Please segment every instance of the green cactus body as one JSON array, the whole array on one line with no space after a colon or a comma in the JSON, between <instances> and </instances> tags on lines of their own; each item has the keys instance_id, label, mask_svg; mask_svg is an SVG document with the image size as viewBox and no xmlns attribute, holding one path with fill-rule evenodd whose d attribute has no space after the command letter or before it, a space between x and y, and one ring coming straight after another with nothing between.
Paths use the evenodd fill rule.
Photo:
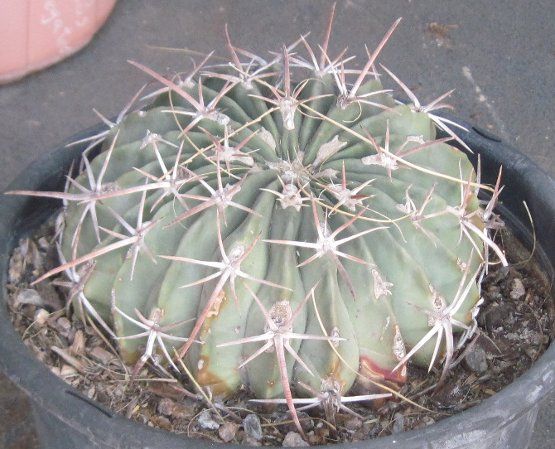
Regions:
<instances>
[{"instance_id":1,"label":"green cactus body","mask_svg":"<svg viewBox=\"0 0 555 449\"><path fill-rule=\"evenodd\" d=\"M274 93L268 86L280 84L276 77L248 87L237 83L219 99L217 114L203 116L190 127L196 112L179 92L162 93L146 111L131 113L112 129L99 155L90 162L90 170L80 174L68 193L79 193L76 184L88 185L87 174L102 175L104 192L129 192L100 198L94 205L96 221L82 218L89 203L70 202L65 212L65 226L61 243L64 259L71 261L128 238L137 221L152 225L140 240L97 257L82 291L106 322L112 322L124 360L132 364L142 355L147 337L130 339L143 330L127 317L137 317L135 309L147 319L155 309L160 315L159 328L176 326L167 332L182 339L190 338L183 358L200 385L209 387L214 395L229 396L245 383L258 399L283 396L283 374L290 380L295 396L308 395L307 386L318 392L323 381L334 380L343 392L377 390L372 381L397 386L405 382L406 369L398 363L432 329L432 315L458 298L465 283L471 283L454 317L465 326L480 295L473 274L482 263L483 244L479 238L461 238L461 222L452 211L459 207L466 180L476 178L466 154L443 142L435 142L435 127L428 114L394 102L388 93L380 93L371 99L383 107L342 100L331 75L296 84L302 90L295 106L271 103ZM268 319L283 320L295 312L289 331L295 335L286 342L284 373L268 338ZM415 353L414 360L425 367L431 362L437 339L431 338ZM200 88L206 104L225 86L221 79L208 78ZM477 194L473 188L464 205L465 214L475 214L480 228ZM359 96L383 90L379 81L373 79L360 87ZM173 172L174 192L169 185L149 187ZM234 189L225 203L217 203L214 192ZM196 99L200 87L196 84L186 89ZM233 258L249 253L234 267ZM124 315L110 307L111 298ZM168 341L169 348L182 346Z\"/></svg>"},{"instance_id":2,"label":"green cactus body","mask_svg":"<svg viewBox=\"0 0 555 449\"><path fill-rule=\"evenodd\" d=\"M285 398L295 418L292 399L334 389L338 395L383 392L380 386L397 389L406 379L407 359L429 368L442 359L448 367L458 333L470 332L479 295L479 277L490 247L504 260L487 233L488 221L476 195L481 186L466 154L435 134L439 119L419 104L399 105L377 79L365 80L376 56L348 87L341 63L325 63L325 48L321 65L306 74L307 61L286 51L266 66L259 59L241 65L232 44L232 69L217 70L177 84L134 62L165 86L147 109L129 113L104 134L104 143L97 157L83 156L81 171L63 193L14 192L66 199L59 250L64 263L43 277L65 271L78 288L83 305L117 341L123 361L141 368L148 359L178 369L182 361L200 386L208 388L213 396L229 397L245 385L255 398ZM304 69L305 78L292 85L291 70Z\"/></svg>"}]
</instances>

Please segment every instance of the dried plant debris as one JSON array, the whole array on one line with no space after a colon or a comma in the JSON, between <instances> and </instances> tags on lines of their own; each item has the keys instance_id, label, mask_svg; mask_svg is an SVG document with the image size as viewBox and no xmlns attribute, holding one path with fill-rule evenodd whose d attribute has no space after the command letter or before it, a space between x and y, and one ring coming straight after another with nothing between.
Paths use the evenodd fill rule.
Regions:
<instances>
[{"instance_id":1,"label":"dried plant debris","mask_svg":"<svg viewBox=\"0 0 555 449\"><path fill-rule=\"evenodd\" d=\"M442 47L451 48L453 43L451 36L451 31L455 30L459 28L459 24L444 24L436 22L429 22L426 27L426 32L433 38L435 42L438 47Z\"/></svg>"},{"instance_id":2,"label":"dried plant debris","mask_svg":"<svg viewBox=\"0 0 555 449\"><path fill-rule=\"evenodd\" d=\"M423 427L475 405L510 383L531 366L546 349L554 334L554 315L549 282L533 260L524 262L530 257L507 230L501 233L503 247L511 263L509 267L493 266L483 281L481 313L477 317L478 327L470 342L455 354L451 368L440 385L441 369L432 369L431 373L408 362L409 377L400 393L412 401L392 400L368 406L363 403L326 402L323 398L304 401L311 406L306 412L298 409L298 417L307 441L303 440L284 405L256 404L250 400L249 392L243 389L225 402L214 401L200 392L187 376L167 371L153 356L134 377L131 368L123 363L114 347L116 342L91 321L83 322L73 310L64 307L68 299L67 289L59 286L65 278L61 276L38 289L29 285L58 262L52 255L55 249L54 228L51 222L30 238L22 239L10 258L9 307L13 323L25 343L55 374L90 398L131 419L147 425L189 436L206 438L214 442L231 442L254 446L265 445L299 446L357 441Z\"/></svg>"}]
</instances>

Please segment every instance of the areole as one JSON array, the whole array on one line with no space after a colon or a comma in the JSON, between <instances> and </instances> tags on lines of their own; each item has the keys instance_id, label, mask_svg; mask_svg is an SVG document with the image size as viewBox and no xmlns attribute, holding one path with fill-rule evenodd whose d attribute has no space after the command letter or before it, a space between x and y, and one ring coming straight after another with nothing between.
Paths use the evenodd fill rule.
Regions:
<instances>
[{"instance_id":1,"label":"areole","mask_svg":"<svg viewBox=\"0 0 555 449\"><path fill-rule=\"evenodd\" d=\"M31 400L41 442L44 448L181 448L185 446L201 448L213 445L204 440L187 439L126 420L85 397L49 372L24 346L10 324L4 303L0 309L0 368L28 394ZM423 429L349 445L349 447L382 448L523 448L527 446L541 399L555 388L555 347L551 346L536 364L519 379L480 405ZM503 166L505 188L501 196L503 218L525 244L531 240L526 211L522 204L526 202L534 219L538 247L537 253L548 275L552 278L555 261L555 245L552 237L555 230L555 182L524 156L484 131L457 121L471 131L461 132L460 137L481 156L483 182L494 183L499 165ZM19 237L35 228L59 206L55 201L1 196L0 201L0 257L4 298L7 268L10 253ZM33 164L8 189L57 190L63 186L65 175L71 163L84 150L84 145L70 150L62 146ZM70 139L74 141L100 132L98 126Z\"/></svg>"}]
</instances>

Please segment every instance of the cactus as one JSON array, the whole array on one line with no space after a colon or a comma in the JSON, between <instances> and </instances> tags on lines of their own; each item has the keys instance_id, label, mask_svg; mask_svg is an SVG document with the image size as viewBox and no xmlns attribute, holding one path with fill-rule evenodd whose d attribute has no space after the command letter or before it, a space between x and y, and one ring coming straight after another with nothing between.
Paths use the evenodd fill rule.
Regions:
<instances>
[{"instance_id":1,"label":"cactus","mask_svg":"<svg viewBox=\"0 0 555 449\"><path fill-rule=\"evenodd\" d=\"M294 404L345 406L347 402L386 397L406 381L408 360L430 369L442 359L444 376L456 348L471 332L480 297L478 280L487 267L490 248L506 264L503 254L489 236L496 223L493 207L500 189L482 186L465 152L451 144L460 142L449 121L434 114L447 94L424 106L392 72L381 67L408 94L411 104L398 103L382 85L374 63L399 21L394 23L361 70L346 69L344 52L332 60L327 50L332 24L331 17L319 56L303 37L268 61L232 45L226 30L231 61L224 66L208 65L210 54L187 78L165 78L141 64L131 62L163 86L146 97L155 99L148 107L128 113L139 93L107 130L90 138L77 177L69 178L65 192L11 192L63 199L65 205L59 221L60 266L43 275L38 281L65 271L72 285L70 301L94 318L117 342L123 361L135 365L135 375L147 361L179 371L185 366L199 384L215 396L228 397L245 384L256 400L287 404L301 434ZM494 190L493 199L485 207L477 198L479 189ZM447 136L437 139L437 129ZM98 156L93 150L102 142Z\"/></svg>"}]
</instances>

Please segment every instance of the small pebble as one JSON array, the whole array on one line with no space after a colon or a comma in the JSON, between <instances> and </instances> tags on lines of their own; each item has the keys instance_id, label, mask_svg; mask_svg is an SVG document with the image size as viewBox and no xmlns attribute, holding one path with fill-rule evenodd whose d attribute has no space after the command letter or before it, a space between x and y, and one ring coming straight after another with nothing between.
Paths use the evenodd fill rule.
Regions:
<instances>
[{"instance_id":1,"label":"small pebble","mask_svg":"<svg viewBox=\"0 0 555 449\"><path fill-rule=\"evenodd\" d=\"M58 331L64 336L67 337L69 334L72 328L72 324L71 323L67 318L62 316L56 320L55 326Z\"/></svg>"},{"instance_id":2,"label":"small pebble","mask_svg":"<svg viewBox=\"0 0 555 449\"><path fill-rule=\"evenodd\" d=\"M156 426L162 429L170 431L172 428L171 422L170 421L167 417L163 416L154 416L152 417L151 418L151 422Z\"/></svg>"},{"instance_id":3,"label":"small pebble","mask_svg":"<svg viewBox=\"0 0 555 449\"><path fill-rule=\"evenodd\" d=\"M210 410L206 409L205 408L199 415L197 420L201 428L208 430L218 430L220 426L220 424L213 419Z\"/></svg>"},{"instance_id":4,"label":"small pebble","mask_svg":"<svg viewBox=\"0 0 555 449\"><path fill-rule=\"evenodd\" d=\"M170 416L173 414L175 403L172 399L164 398L159 401L157 408L157 411L161 414L163 415Z\"/></svg>"},{"instance_id":5,"label":"small pebble","mask_svg":"<svg viewBox=\"0 0 555 449\"><path fill-rule=\"evenodd\" d=\"M255 440L261 440L263 436L262 431L260 420L258 416L254 414L248 414L243 420L243 427L245 432L247 436Z\"/></svg>"},{"instance_id":6,"label":"small pebble","mask_svg":"<svg viewBox=\"0 0 555 449\"><path fill-rule=\"evenodd\" d=\"M38 326L42 326L45 325L50 315L45 309L39 308L41 309L36 310L34 317L34 321Z\"/></svg>"},{"instance_id":7,"label":"small pebble","mask_svg":"<svg viewBox=\"0 0 555 449\"><path fill-rule=\"evenodd\" d=\"M515 300L519 299L526 294L526 290L520 278L514 278L512 284L512 288L510 293L510 297Z\"/></svg>"},{"instance_id":8,"label":"small pebble","mask_svg":"<svg viewBox=\"0 0 555 449\"><path fill-rule=\"evenodd\" d=\"M16 295L14 303L14 307L17 307L22 304L29 304L37 306L43 306L44 302L42 298L36 290L32 289L22 289Z\"/></svg>"},{"instance_id":9,"label":"small pebble","mask_svg":"<svg viewBox=\"0 0 555 449\"><path fill-rule=\"evenodd\" d=\"M394 420L393 424L392 431L393 434L403 432L404 428L404 415L401 413L395 413L394 416Z\"/></svg>"},{"instance_id":10,"label":"small pebble","mask_svg":"<svg viewBox=\"0 0 555 449\"><path fill-rule=\"evenodd\" d=\"M219 428L218 433L220 438L225 442L229 442L233 440L234 439L238 429L238 427L235 423L227 422Z\"/></svg>"},{"instance_id":11,"label":"small pebble","mask_svg":"<svg viewBox=\"0 0 555 449\"><path fill-rule=\"evenodd\" d=\"M69 365L63 365L63 366L60 371L60 376L64 378L76 375L77 374L77 370L73 367Z\"/></svg>"},{"instance_id":12,"label":"small pebble","mask_svg":"<svg viewBox=\"0 0 555 449\"><path fill-rule=\"evenodd\" d=\"M159 402L157 408L158 413L178 419L192 418L194 415L194 405L190 405L183 403L177 402L169 398L162 398Z\"/></svg>"},{"instance_id":13,"label":"small pebble","mask_svg":"<svg viewBox=\"0 0 555 449\"><path fill-rule=\"evenodd\" d=\"M299 433L291 431L286 434L286 435L283 441L282 446L287 447L305 447L309 446L309 443L304 440Z\"/></svg>"},{"instance_id":14,"label":"small pebble","mask_svg":"<svg viewBox=\"0 0 555 449\"><path fill-rule=\"evenodd\" d=\"M478 374L482 374L488 370L488 365L486 353L484 349L480 346L476 345L468 351L464 358L464 361L467 368L474 372Z\"/></svg>"},{"instance_id":15,"label":"small pebble","mask_svg":"<svg viewBox=\"0 0 555 449\"><path fill-rule=\"evenodd\" d=\"M106 350L99 346L95 346L92 350L89 351L89 355L98 362L105 366L109 365L114 359L115 361L115 356L110 352Z\"/></svg>"}]
</instances>

